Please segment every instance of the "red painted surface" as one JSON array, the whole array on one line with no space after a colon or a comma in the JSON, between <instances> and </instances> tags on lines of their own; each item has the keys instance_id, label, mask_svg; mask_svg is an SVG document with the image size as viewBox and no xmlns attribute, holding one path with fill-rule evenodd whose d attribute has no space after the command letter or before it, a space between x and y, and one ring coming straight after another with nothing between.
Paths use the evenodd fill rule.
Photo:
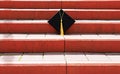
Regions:
<instances>
[{"instance_id":1,"label":"red painted surface","mask_svg":"<svg viewBox=\"0 0 120 74\"><path fill-rule=\"evenodd\" d=\"M71 64L73 65L69 64L68 63L67 70L67 74L102 74L100 73L105 74L119 74L120 72L120 65L118 64L109 64L103 63L105 64L98 64L100 63L96 64L91 63L93 64L85 64L81 63L83 64Z\"/></svg>"},{"instance_id":2,"label":"red painted surface","mask_svg":"<svg viewBox=\"0 0 120 74\"><path fill-rule=\"evenodd\" d=\"M80 10L78 11L66 11L66 13L72 17L77 20L119 20L120 18L120 16L117 15L120 15L120 11L118 10L114 11L110 10L103 11L99 10L101 11L93 10Z\"/></svg>"},{"instance_id":3,"label":"red painted surface","mask_svg":"<svg viewBox=\"0 0 120 74\"><path fill-rule=\"evenodd\" d=\"M17 74L15 73L19 74L23 73L21 74L49 74L47 73L52 74L66 74L66 66L64 64L60 65L59 64L53 65L55 64L48 64L44 65L40 64L42 65L37 64L33 65L32 64L28 65L24 64L23 65L19 65L15 64L17 65L0 65L0 74L11 74L9 73L13 74Z\"/></svg>"},{"instance_id":4,"label":"red painted surface","mask_svg":"<svg viewBox=\"0 0 120 74\"><path fill-rule=\"evenodd\" d=\"M27 19L31 20L30 19L38 20L42 19L45 20L45 19L47 20L51 18L55 15L57 11L49 11L49 9L45 11L42 11L38 10L40 11L34 10L35 11L30 10L26 10L22 11L18 10L20 11L16 10L0 10L0 19L9 19L11 20L16 19L29 20ZM119 9L117 10L103 10L105 11L99 10L101 11L93 10L81 10L73 11L75 10L71 11L66 11L66 13L72 17L74 18L72 19L87 20L119 20L120 18L120 16L117 15L120 15L120 11Z\"/></svg>"},{"instance_id":5,"label":"red painted surface","mask_svg":"<svg viewBox=\"0 0 120 74\"><path fill-rule=\"evenodd\" d=\"M113 1L115 0L109 1L97 1L93 0L93 1L86 0L84 1L62 1L62 4L61 1L0 1L0 8L25 8L23 9L28 8L30 8L35 9L33 8L45 9L49 8L54 9L58 9L63 8L66 9L64 8L68 9L72 8L73 9L88 8L100 8L105 9L109 8L114 9L114 8L119 9L120 7L120 1Z\"/></svg>"},{"instance_id":6,"label":"red painted surface","mask_svg":"<svg viewBox=\"0 0 120 74\"><path fill-rule=\"evenodd\" d=\"M94 34L92 33L107 34L116 33L116 34L120 33L120 23L85 23L79 22L81 23L76 23L71 26L66 33L67 34ZM57 31L51 26L47 23L0 23L0 33L39 33L37 34L42 33L57 33Z\"/></svg>"},{"instance_id":7,"label":"red painted surface","mask_svg":"<svg viewBox=\"0 0 120 74\"><path fill-rule=\"evenodd\" d=\"M66 39L65 42L66 45L65 46L66 52L120 52L120 40L84 40L80 39L82 40L78 39Z\"/></svg>"},{"instance_id":8,"label":"red painted surface","mask_svg":"<svg viewBox=\"0 0 120 74\"><path fill-rule=\"evenodd\" d=\"M28 49L26 49L25 44L25 42L23 41L19 41L5 40L6 41L2 40L0 42L0 50L1 48L0 52L24 52L22 51L27 52L29 52L27 51L32 52L32 50Z\"/></svg>"},{"instance_id":9,"label":"red painted surface","mask_svg":"<svg viewBox=\"0 0 120 74\"><path fill-rule=\"evenodd\" d=\"M47 39L48 40L38 40L34 41L30 40L31 41L25 41L25 42L27 49L31 49L33 53L34 52L64 52L64 40L54 40L56 39L51 40ZM30 52L29 50L28 52ZM24 51L24 50L23 49L23 51Z\"/></svg>"},{"instance_id":10,"label":"red painted surface","mask_svg":"<svg viewBox=\"0 0 120 74\"><path fill-rule=\"evenodd\" d=\"M57 11L50 11L52 12L46 11L32 11L28 10L27 12L27 10L23 11L9 10L0 10L0 19L11 19L9 20L17 19L21 19L25 20L30 19L37 19L35 20L42 19L49 19L53 17ZM48 16L48 14L49 14L49 15ZM47 16L46 17L46 15L47 15Z\"/></svg>"},{"instance_id":11,"label":"red painted surface","mask_svg":"<svg viewBox=\"0 0 120 74\"><path fill-rule=\"evenodd\" d=\"M42 40L33 39L35 40L22 40L12 39L10 40L1 40L0 43L0 50L1 48L0 52L64 52L64 50L67 52L120 52L120 41L118 40L83 40L73 39L75 40L71 39L67 39L66 38L65 43L64 45L64 40L58 40L52 39L54 40L48 39L44 40L40 39Z\"/></svg>"},{"instance_id":12,"label":"red painted surface","mask_svg":"<svg viewBox=\"0 0 120 74\"><path fill-rule=\"evenodd\" d=\"M62 2L62 8L71 8L76 9L74 8L79 9L110 9L108 8L113 9L114 9L118 8L119 10L120 5L119 7L120 3L119 4L120 1L97 1L93 0L95 1L91 1L87 0L89 1L85 0L83 1L77 1L75 2L76 1L72 2L67 1L69 2L65 1L67 2Z\"/></svg>"},{"instance_id":13,"label":"red painted surface","mask_svg":"<svg viewBox=\"0 0 120 74\"><path fill-rule=\"evenodd\" d=\"M0 33L56 33L56 30L51 26L47 23L0 23Z\"/></svg>"},{"instance_id":14,"label":"red painted surface","mask_svg":"<svg viewBox=\"0 0 120 74\"><path fill-rule=\"evenodd\" d=\"M1 25L0 23L0 33L8 33L8 26L6 24L2 23Z\"/></svg>"},{"instance_id":15,"label":"red painted surface","mask_svg":"<svg viewBox=\"0 0 120 74\"><path fill-rule=\"evenodd\" d=\"M120 28L119 30L120 25L116 24L114 27L114 29L116 33L120 33Z\"/></svg>"},{"instance_id":16,"label":"red painted surface","mask_svg":"<svg viewBox=\"0 0 120 74\"><path fill-rule=\"evenodd\" d=\"M107 34L116 33L120 33L120 23L97 23L93 22L95 23L76 23L71 26L66 33L71 34L75 34L73 33L80 34Z\"/></svg>"},{"instance_id":17,"label":"red painted surface","mask_svg":"<svg viewBox=\"0 0 120 74\"><path fill-rule=\"evenodd\" d=\"M13 39L9 40L1 40L0 43L0 52L52 52L52 51L56 52L60 51L58 52L63 52L64 50L64 40L52 40L46 39L48 40L41 40L43 39L39 40L35 40L37 39L31 40L22 40Z\"/></svg>"},{"instance_id":18,"label":"red painted surface","mask_svg":"<svg viewBox=\"0 0 120 74\"><path fill-rule=\"evenodd\" d=\"M42 65L38 64L32 64L34 65L28 64L29 65L23 64L24 65L20 64L15 64L11 65L13 64L9 65L9 64L7 65L0 65L0 74L10 74L8 73L16 74L16 72L19 74L29 74L27 73L32 74L40 74L38 73L45 74L49 74L47 73L52 74L67 74L65 73L70 74L74 74L74 73L78 74L82 73L83 74L89 74L87 73L91 74L95 73L96 74L102 74L100 73L105 74L109 74L107 73L112 74L119 74L120 69L120 65L118 64L74 64L70 65L72 64L67 64L67 68L66 69L66 65L62 64L63 65L59 64L55 64L57 65L52 64L48 64L44 65L40 64Z\"/></svg>"}]
</instances>

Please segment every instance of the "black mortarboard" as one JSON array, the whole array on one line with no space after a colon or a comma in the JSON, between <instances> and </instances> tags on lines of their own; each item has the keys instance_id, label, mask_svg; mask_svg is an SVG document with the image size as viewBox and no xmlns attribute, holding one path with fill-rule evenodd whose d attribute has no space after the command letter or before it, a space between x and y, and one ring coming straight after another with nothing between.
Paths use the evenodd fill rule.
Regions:
<instances>
[{"instance_id":1,"label":"black mortarboard","mask_svg":"<svg viewBox=\"0 0 120 74\"><path fill-rule=\"evenodd\" d=\"M61 33L61 27L63 30L63 34L68 30L75 21L74 19L73 19L61 9L61 10L56 13L55 16L54 16L47 22L52 26L60 33Z\"/></svg>"}]
</instances>

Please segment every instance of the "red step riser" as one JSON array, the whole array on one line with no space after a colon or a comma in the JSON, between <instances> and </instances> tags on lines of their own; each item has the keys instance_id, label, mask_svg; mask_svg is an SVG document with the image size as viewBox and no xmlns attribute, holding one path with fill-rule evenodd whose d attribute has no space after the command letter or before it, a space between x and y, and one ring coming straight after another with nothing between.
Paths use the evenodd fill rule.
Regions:
<instances>
[{"instance_id":1,"label":"red step riser","mask_svg":"<svg viewBox=\"0 0 120 74\"><path fill-rule=\"evenodd\" d=\"M108 64L96 64L98 65L90 64L79 64L81 65L77 64L73 64L75 65L70 66L72 65L68 65L67 69L67 73L70 74L76 74L74 73L79 74L102 74L100 73L105 74L119 74L120 72L120 68L119 64L117 65L118 64L114 64L108 65L110 64L106 65Z\"/></svg>"},{"instance_id":2,"label":"red step riser","mask_svg":"<svg viewBox=\"0 0 120 74\"><path fill-rule=\"evenodd\" d=\"M0 13L0 19L7 19L11 20L16 19L24 19L22 20L32 19L36 20L43 19L49 19L53 17L57 12L58 11L50 11L52 12L48 11L17 11L11 10L13 11L7 10L1 10ZM48 16L48 14L49 14L49 15ZM47 15L47 16L46 17L46 15Z\"/></svg>"},{"instance_id":3,"label":"red step riser","mask_svg":"<svg viewBox=\"0 0 120 74\"><path fill-rule=\"evenodd\" d=\"M25 65L0 65L0 74L11 74L9 73L14 74L16 74L17 71L17 74L22 74L20 73L25 74L41 74L39 73L44 74L66 74L66 66L65 65L61 66L59 64L57 65L52 64L54 65L46 65L48 66L44 65L46 66L37 64L35 65L27 65L23 64Z\"/></svg>"},{"instance_id":4,"label":"red step riser","mask_svg":"<svg viewBox=\"0 0 120 74\"><path fill-rule=\"evenodd\" d=\"M120 52L120 41L106 41L108 40L102 41L103 40L99 41L89 41L81 40L83 41L77 40L66 40L65 44L64 45L64 40L59 40L61 41L55 40L45 40L47 41L42 40L36 41L38 40L34 41L36 40L32 41L24 41L26 40L22 41L18 40L19 41L12 40L14 41L6 41L2 40L4 41L0 41L0 50L1 48L0 52L65 52L63 51L70 52L79 52L77 51L82 52Z\"/></svg>"},{"instance_id":5,"label":"red step riser","mask_svg":"<svg viewBox=\"0 0 120 74\"><path fill-rule=\"evenodd\" d=\"M46 9L50 9L48 8L55 9L60 9L61 7L65 9L69 9L70 8L75 9L75 8L79 9L84 8L95 8L93 9L97 8L108 9L108 8L113 9L119 9L120 7L120 1L62 1L62 3L61 5L61 1L51 1L53 2L49 1L25 1L27 2L23 1L0 1L0 8L30 8L35 9L33 8Z\"/></svg>"},{"instance_id":6,"label":"red step riser","mask_svg":"<svg viewBox=\"0 0 120 74\"><path fill-rule=\"evenodd\" d=\"M0 23L0 33L57 33L55 29L47 23L46 23L34 24L36 23L31 24L30 23L28 24L27 24L23 23L25 24L15 23Z\"/></svg>"},{"instance_id":7,"label":"red step riser","mask_svg":"<svg viewBox=\"0 0 120 74\"><path fill-rule=\"evenodd\" d=\"M120 41L119 40L117 41L118 40L113 41L115 40L110 41L112 40L100 40L102 41L98 40L93 40L95 41L91 40L87 41L88 40L68 40L70 39L66 40L65 45L66 43L65 48L66 50L64 51L69 52L120 52Z\"/></svg>"},{"instance_id":8,"label":"red step riser","mask_svg":"<svg viewBox=\"0 0 120 74\"><path fill-rule=\"evenodd\" d=\"M89 64L82 65L76 64L72 65L72 66L68 64L67 69L67 73L66 71L66 67L65 65L61 66L57 65L59 66L50 65L46 66L42 65L37 65L38 64L34 65L0 65L0 74L11 74L9 73L14 74L16 74L17 71L17 74L22 74L20 73L25 74L40 74L38 73L45 74L49 74L47 73L52 74L67 74L65 73L70 74L74 74L74 73L78 74L82 74L80 73L85 74L89 74L87 73L91 74L95 73L96 74L102 74L100 73L105 74L119 74L120 68L119 63L118 65L116 64L107 64L109 65L103 64L105 65L99 64L96 65L92 64L93 65Z\"/></svg>"},{"instance_id":9,"label":"red step riser","mask_svg":"<svg viewBox=\"0 0 120 74\"><path fill-rule=\"evenodd\" d=\"M52 52L52 51L56 52L60 51L58 52L64 52L64 41L62 40L37 40L35 41L36 40L33 41L29 40L31 41L22 40L24 41L20 40L22 41L17 40L19 41L12 40L14 41L8 41L10 40L6 41L2 40L4 41L0 41L0 50L1 48L0 52Z\"/></svg>"},{"instance_id":10,"label":"red step riser","mask_svg":"<svg viewBox=\"0 0 120 74\"><path fill-rule=\"evenodd\" d=\"M66 33L70 34L74 33L79 34L96 34L94 33L101 34L106 34L117 33L115 34L120 33L120 23L115 24L113 23L106 23L108 24L104 23L77 23L75 24L69 29L68 30Z\"/></svg>"},{"instance_id":11,"label":"red step riser","mask_svg":"<svg viewBox=\"0 0 120 74\"><path fill-rule=\"evenodd\" d=\"M46 11L29 11L31 10L27 11L28 10L23 11L9 10L0 10L0 19L10 19L8 20L21 19L25 20L32 19L37 20L44 19L42 20L46 19L47 20L53 17L57 12L58 11L48 11L50 10ZM120 15L119 17L120 14L120 11L119 10L117 11L107 10L109 11L89 11L91 10L87 11L82 10L78 11L66 11L66 13L72 17L73 17L73 19L88 20L119 20L120 19Z\"/></svg>"},{"instance_id":12,"label":"red step riser","mask_svg":"<svg viewBox=\"0 0 120 74\"><path fill-rule=\"evenodd\" d=\"M87 33L91 34L95 33L104 34L116 33L116 34L120 33L120 23L77 23L73 24L70 28L66 33L67 34L79 34L77 33L86 34L86 33L89 34ZM37 33L35 34L40 33L57 33L56 30L47 23L35 23L37 24L33 23L29 24L31 23L21 23L23 24L19 23L0 23L0 33Z\"/></svg>"}]
</instances>

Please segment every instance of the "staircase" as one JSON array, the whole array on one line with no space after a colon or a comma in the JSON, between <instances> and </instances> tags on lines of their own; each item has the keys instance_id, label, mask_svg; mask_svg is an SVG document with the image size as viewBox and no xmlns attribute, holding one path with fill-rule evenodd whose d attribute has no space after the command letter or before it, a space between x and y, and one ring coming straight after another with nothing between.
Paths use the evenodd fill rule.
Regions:
<instances>
[{"instance_id":1,"label":"staircase","mask_svg":"<svg viewBox=\"0 0 120 74\"><path fill-rule=\"evenodd\" d=\"M55 74L119 74L120 72L120 18L120 1L118 0L61 0L63 1L57 0L0 0L0 74ZM60 36L54 28L49 24L48 25L48 20L54 16L61 8L70 16L77 21L69 28L64 36Z\"/></svg>"}]
</instances>

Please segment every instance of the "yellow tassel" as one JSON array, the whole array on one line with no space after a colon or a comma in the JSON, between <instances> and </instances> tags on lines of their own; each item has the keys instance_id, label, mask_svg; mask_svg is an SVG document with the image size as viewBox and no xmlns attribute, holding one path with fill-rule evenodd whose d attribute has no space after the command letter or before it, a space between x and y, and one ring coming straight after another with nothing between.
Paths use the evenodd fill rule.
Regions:
<instances>
[{"instance_id":1,"label":"yellow tassel","mask_svg":"<svg viewBox=\"0 0 120 74\"><path fill-rule=\"evenodd\" d=\"M63 36L64 36L64 32L63 28L62 19L60 21L60 35Z\"/></svg>"},{"instance_id":2,"label":"yellow tassel","mask_svg":"<svg viewBox=\"0 0 120 74\"><path fill-rule=\"evenodd\" d=\"M19 57L18 61L21 61L23 54Z\"/></svg>"}]
</instances>

